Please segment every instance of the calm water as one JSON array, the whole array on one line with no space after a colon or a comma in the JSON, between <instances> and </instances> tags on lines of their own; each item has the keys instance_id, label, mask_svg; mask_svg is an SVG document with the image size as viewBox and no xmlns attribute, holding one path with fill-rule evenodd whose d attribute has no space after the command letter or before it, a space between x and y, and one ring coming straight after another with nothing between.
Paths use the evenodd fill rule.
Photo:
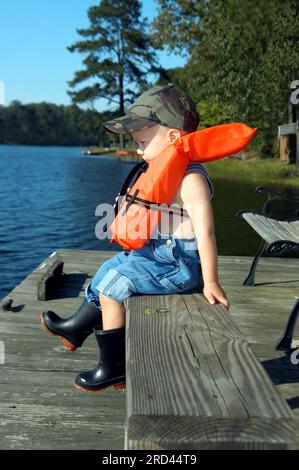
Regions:
<instances>
[{"instance_id":1,"label":"calm water","mask_svg":"<svg viewBox=\"0 0 299 470\"><path fill-rule=\"evenodd\" d=\"M89 157L83 155L78 147L54 147L6 146L0 145L0 207L1 211L0 224L0 265L1 271L0 300L46 257L58 248L67 248L121 250L116 243L109 245L107 240L99 241L95 235L95 226L99 219L95 214L96 205L104 202L113 203L123 181L134 164L124 163L110 157ZM260 207L263 198L255 196L255 187L260 184L241 184L218 179L213 181L215 186L213 201L218 249L219 254L253 255L259 245L259 237L244 223L237 222L234 217L237 210L244 208Z\"/></svg>"}]
</instances>

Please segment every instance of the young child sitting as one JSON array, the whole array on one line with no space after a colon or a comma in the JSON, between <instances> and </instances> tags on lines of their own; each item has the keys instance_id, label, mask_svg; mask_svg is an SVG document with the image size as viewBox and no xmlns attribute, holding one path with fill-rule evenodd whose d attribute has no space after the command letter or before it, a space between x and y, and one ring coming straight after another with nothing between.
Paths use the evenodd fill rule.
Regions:
<instances>
[{"instance_id":1,"label":"young child sitting","mask_svg":"<svg viewBox=\"0 0 299 470\"><path fill-rule=\"evenodd\" d=\"M171 204L186 208L188 216L180 218L169 215L169 226L166 234L161 232L161 224L145 245L139 250L125 250L114 256L101 265L86 290L85 299L76 313L66 320L51 311L43 312L41 316L42 324L50 333L61 336L66 347L73 350L81 346L85 339L94 331L101 352L99 364L91 371L80 372L76 377L75 386L83 391L98 391L110 386L122 389L125 385L125 309L123 303L130 295L141 294L170 294L184 292L195 289L203 294L210 303L220 302L228 309L230 304L218 279L217 249L211 200L214 191L212 183L204 167L199 163L189 163ZM156 158L169 145L184 134L196 131L199 120L195 105L187 95L171 84L154 87L142 94L134 103L126 115L103 124L108 131L116 133L130 133L138 145L138 154L147 162Z\"/></svg>"}]
</instances>

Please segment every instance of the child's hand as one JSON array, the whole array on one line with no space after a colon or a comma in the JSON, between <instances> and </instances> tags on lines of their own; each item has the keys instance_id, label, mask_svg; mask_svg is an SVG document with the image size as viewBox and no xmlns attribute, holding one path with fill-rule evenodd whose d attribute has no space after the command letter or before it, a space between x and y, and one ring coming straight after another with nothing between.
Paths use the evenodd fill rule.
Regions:
<instances>
[{"instance_id":1,"label":"child's hand","mask_svg":"<svg viewBox=\"0 0 299 470\"><path fill-rule=\"evenodd\" d=\"M216 282L210 282L204 284L203 294L206 297L210 304L213 304L218 302L223 304L228 310L230 306L230 304L225 293L221 286Z\"/></svg>"}]
</instances>

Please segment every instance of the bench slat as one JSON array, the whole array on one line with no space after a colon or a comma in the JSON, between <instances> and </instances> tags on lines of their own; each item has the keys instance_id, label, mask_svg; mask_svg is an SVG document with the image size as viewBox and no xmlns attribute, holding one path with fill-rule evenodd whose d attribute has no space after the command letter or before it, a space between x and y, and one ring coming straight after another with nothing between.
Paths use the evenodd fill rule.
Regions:
<instances>
[{"instance_id":1,"label":"bench slat","mask_svg":"<svg viewBox=\"0 0 299 470\"><path fill-rule=\"evenodd\" d=\"M292 241L295 243L299 243L299 238L296 234L296 231L294 234L289 232L289 226L285 226L278 223L275 219L271 219L258 214L250 213L244 213L243 217L254 230L263 238L268 242L266 243L272 243L276 241L283 240L287 240ZM289 222L290 226L292 227L293 222ZM293 226L297 227L297 224Z\"/></svg>"},{"instance_id":2,"label":"bench slat","mask_svg":"<svg viewBox=\"0 0 299 470\"><path fill-rule=\"evenodd\" d=\"M127 350L127 420L125 449L154 449L259 448L285 448L292 433L293 413L282 398L223 305L210 305L203 295L195 293L182 295L134 296L126 300ZM165 308L168 312L147 314L145 309Z\"/></svg>"},{"instance_id":3,"label":"bench slat","mask_svg":"<svg viewBox=\"0 0 299 470\"><path fill-rule=\"evenodd\" d=\"M244 220L246 220L251 227L269 244L277 240L277 239L276 235L274 235L272 230L269 229L269 225L264 223L265 222L258 219L254 213L244 213L243 216Z\"/></svg>"},{"instance_id":4,"label":"bench slat","mask_svg":"<svg viewBox=\"0 0 299 470\"><path fill-rule=\"evenodd\" d=\"M296 243L299 243L299 237L293 236L293 234L290 234L290 233L284 225L280 223L282 221L270 219L267 219L267 223L268 222L270 227L273 227L273 231L283 239L292 241Z\"/></svg>"},{"instance_id":5,"label":"bench slat","mask_svg":"<svg viewBox=\"0 0 299 470\"><path fill-rule=\"evenodd\" d=\"M297 225L297 229L294 222L289 222L279 221L279 224L283 226L287 232L292 236L290 237L295 237L295 239L298 239L298 244L299 242L299 222ZM297 224L297 221L296 222Z\"/></svg>"},{"instance_id":6,"label":"bench slat","mask_svg":"<svg viewBox=\"0 0 299 470\"><path fill-rule=\"evenodd\" d=\"M267 225L268 229L272 231L274 236L276 236L278 241L279 240L290 240L292 241L299 242L299 239L296 238L293 240L293 237L290 238L290 236L289 232L285 230L285 228L280 225L278 220L262 216L258 214L255 214L259 221L266 225Z\"/></svg>"}]
</instances>

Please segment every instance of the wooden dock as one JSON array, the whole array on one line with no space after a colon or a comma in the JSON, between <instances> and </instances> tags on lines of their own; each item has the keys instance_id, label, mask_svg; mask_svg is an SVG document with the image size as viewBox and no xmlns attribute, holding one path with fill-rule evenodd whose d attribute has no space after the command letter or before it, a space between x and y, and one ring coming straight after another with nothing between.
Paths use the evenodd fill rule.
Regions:
<instances>
[{"instance_id":1,"label":"wooden dock","mask_svg":"<svg viewBox=\"0 0 299 470\"><path fill-rule=\"evenodd\" d=\"M1 364L0 399L0 449L96 449L111 450L124 448L126 409L126 392L109 389L104 392L92 394L81 392L73 387L72 383L78 371L92 369L98 361L98 351L93 336L89 337L82 347L74 353L65 349L58 338L46 334L39 322L40 311L51 309L67 317L78 307L84 295L84 289L100 263L117 252L89 250L57 250L64 262L64 274L61 285L61 289L53 299L46 301L37 301L36 278L34 272L2 300L13 299L12 311L0 311L0 338L5 347L5 363ZM256 276L256 287L246 287L242 285L252 261L252 257L219 256L219 279L231 303L230 313L280 392L296 415L296 430L290 449L299 449L299 365L292 365L288 357L274 350L276 342L281 335L295 298L299 293L299 280L298 259L261 258Z\"/></svg>"},{"instance_id":2,"label":"wooden dock","mask_svg":"<svg viewBox=\"0 0 299 470\"><path fill-rule=\"evenodd\" d=\"M106 155L115 154L117 147L104 147L106 148L100 147L93 147L91 148L83 149L82 152L83 154L88 155Z\"/></svg>"}]
</instances>

